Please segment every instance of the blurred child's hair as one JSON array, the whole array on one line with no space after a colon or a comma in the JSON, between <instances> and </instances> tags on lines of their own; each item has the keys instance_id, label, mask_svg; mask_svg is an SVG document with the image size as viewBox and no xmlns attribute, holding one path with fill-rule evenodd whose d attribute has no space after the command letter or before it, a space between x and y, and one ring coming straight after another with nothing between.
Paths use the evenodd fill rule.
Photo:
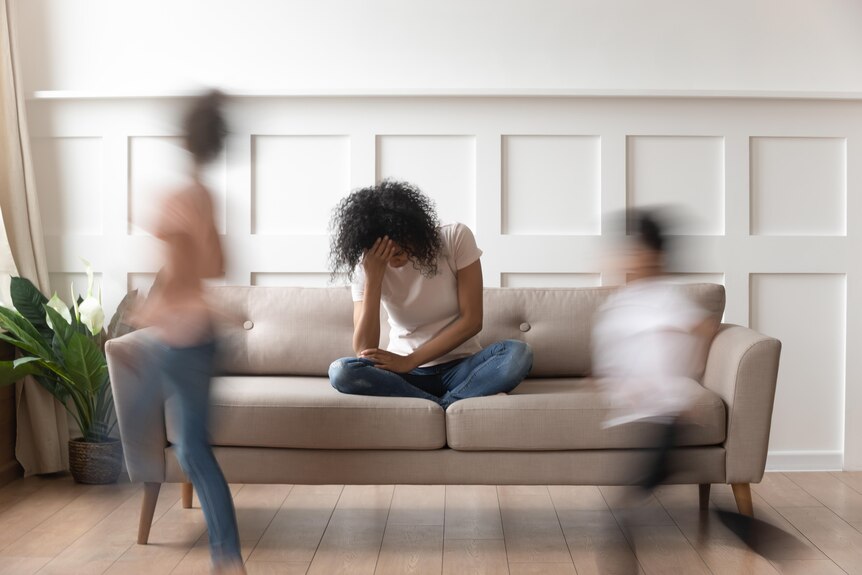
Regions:
<instances>
[{"instance_id":1,"label":"blurred child's hair","mask_svg":"<svg viewBox=\"0 0 862 575\"><path fill-rule=\"evenodd\" d=\"M183 123L186 147L198 165L206 164L221 153L227 133L227 127L221 110L224 99L223 93L217 90L211 90L196 99L186 114Z\"/></svg>"},{"instance_id":2,"label":"blurred child's hair","mask_svg":"<svg viewBox=\"0 0 862 575\"><path fill-rule=\"evenodd\" d=\"M664 254L667 249L667 243L664 230L665 228L662 218L653 210L631 210L628 215L628 227L629 235L651 250Z\"/></svg>"}]
</instances>

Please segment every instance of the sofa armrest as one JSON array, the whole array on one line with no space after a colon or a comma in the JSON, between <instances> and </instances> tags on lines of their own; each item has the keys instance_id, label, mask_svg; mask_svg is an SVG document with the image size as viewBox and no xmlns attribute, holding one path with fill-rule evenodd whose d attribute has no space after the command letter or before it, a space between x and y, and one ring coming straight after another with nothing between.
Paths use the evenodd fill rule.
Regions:
<instances>
[{"instance_id":1,"label":"sofa armrest","mask_svg":"<svg viewBox=\"0 0 862 575\"><path fill-rule=\"evenodd\" d=\"M726 483L756 483L762 479L765 467L781 347L780 341L747 328L735 325L722 324L710 347L703 379L704 386L722 397L728 409L727 431L724 446L726 450Z\"/></svg>"},{"instance_id":2,"label":"sofa armrest","mask_svg":"<svg viewBox=\"0 0 862 575\"><path fill-rule=\"evenodd\" d=\"M132 482L163 482L165 477L165 450L167 443L164 408L165 403L161 385L147 377L147 366L153 365L152 347L148 342L147 330L139 330L108 341L105 346L106 356L126 465Z\"/></svg>"}]
</instances>

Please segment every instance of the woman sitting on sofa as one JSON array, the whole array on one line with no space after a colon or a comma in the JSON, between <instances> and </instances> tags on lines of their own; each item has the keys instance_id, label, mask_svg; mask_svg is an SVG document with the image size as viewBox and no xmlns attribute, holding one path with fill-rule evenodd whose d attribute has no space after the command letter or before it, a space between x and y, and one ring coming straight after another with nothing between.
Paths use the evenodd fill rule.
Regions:
<instances>
[{"instance_id":1,"label":"woman sitting on sofa","mask_svg":"<svg viewBox=\"0 0 862 575\"><path fill-rule=\"evenodd\" d=\"M477 337L483 326L483 283L479 249L470 228L460 223L440 225L432 201L409 183L387 180L378 185L354 191L335 207L332 225L331 258L334 273L343 272L352 280L354 330L353 345L357 357L337 359L329 368L330 384L344 394L425 398L445 408L460 399L510 392L522 381L532 367L532 350L523 342L505 339L482 349ZM381 304L389 315L390 335L388 349L379 349L381 329L380 312Z\"/></svg>"}]
</instances>

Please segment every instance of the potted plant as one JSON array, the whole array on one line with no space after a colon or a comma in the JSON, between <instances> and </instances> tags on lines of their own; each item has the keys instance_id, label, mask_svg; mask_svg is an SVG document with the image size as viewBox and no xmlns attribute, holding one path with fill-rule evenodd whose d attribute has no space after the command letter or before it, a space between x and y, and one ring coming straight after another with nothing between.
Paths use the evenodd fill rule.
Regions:
<instances>
[{"instance_id":1,"label":"potted plant","mask_svg":"<svg viewBox=\"0 0 862 575\"><path fill-rule=\"evenodd\" d=\"M70 470L75 480L82 483L111 483L116 481L121 470L122 450L120 440L111 437L116 421L104 349L105 341L120 334L123 313L136 294L132 292L123 300L107 331L103 329L104 315L99 297L93 296L93 271L87 261L88 288L86 297L76 297L72 286L73 305L67 306L55 293L49 301L27 278L12 277L10 289L14 308L0 306L0 339L16 347L20 356L12 361L0 361L0 385L9 385L30 374L62 404L80 429L81 436L69 441L69 460Z\"/></svg>"}]
</instances>

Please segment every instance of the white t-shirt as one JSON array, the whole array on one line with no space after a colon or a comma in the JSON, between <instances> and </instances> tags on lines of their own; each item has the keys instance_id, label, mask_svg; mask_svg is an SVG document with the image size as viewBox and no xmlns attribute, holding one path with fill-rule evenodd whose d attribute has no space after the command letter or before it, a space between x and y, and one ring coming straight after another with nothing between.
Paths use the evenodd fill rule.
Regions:
<instances>
[{"instance_id":1,"label":"white t-shirt","mask_svg":"<svg viewBox=\"0 0 862 575\"><path fill-rule=\"evenodd\" d=\"M634 282L610 296L600 310L593 331L593 374L601 379L616 409L615 417L604 424L609 426L641 419L676 415L688 407L691 401L691 380L699 376L703 368L698 350L701 342L692 330L708 317L708 313L683 294L678 286L657 279Z\"/></svg>"},{"instance_id":2,"label":"white t-shirt","mask_svg":"<svg viewBox=\"0 0 862 575\"><path fill-rule=\"evenodd\" d=\"M390 328L388 351L401 355L408 355L431 339L457 319L460 315L457 288L457 272L478 260L482 254L470 229L462 223L442 225L439 229L442 245L437 264L437 274L430 278L426 277L409 262L400 268L387 267L383 279L381 294L381 303L388 315ZM478 336L474 336L446 354L423 365L431 366L466 357L481 351ZM363 301L366 279L361 264L356 269L352 286L353 302Z\"/></svg>"}]
</instances>

